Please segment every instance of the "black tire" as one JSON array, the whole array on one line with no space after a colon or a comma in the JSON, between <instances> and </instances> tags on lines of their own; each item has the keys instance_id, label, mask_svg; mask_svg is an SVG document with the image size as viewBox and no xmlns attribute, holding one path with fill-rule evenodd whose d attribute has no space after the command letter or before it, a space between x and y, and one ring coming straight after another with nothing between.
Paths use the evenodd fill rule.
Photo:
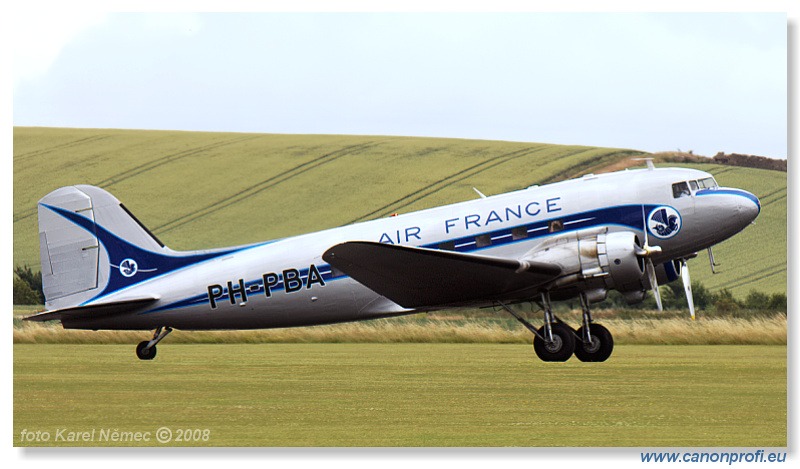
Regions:
<instances>
[{"instance_id":1,"label":"black tire","mask_svg":"<svg viewBox=\"0 0 800 469\"><path fill-rule=\"evenodd\" d=\"M552 326L553 339L552 343L547 343L538 337L534 337L534 349L537 355L542 361L551 362L563 362L568 360L574 352L575 348L575 332L569 326L559 323L553 323ZM538 332L543 338L545 335L545 328L541 327Z\"/></svg>"},{"instance_id":2,"label":"black tire","mask_svg":"<svg viewBox=\"0 0 800 469\"><path fill-rule=\"evenodd\" d=\"M574 353L577 358L584 362L602 362L607 360L612 353L614 344L612 335L605 327L599 324L590 324L590 330L592 341L591 345L583 342L583 327L577 330L577 334L581 339L576 341Z\"/></svg>"},{"instance_id":3,"label":"black tire","mask_svg":"<svg viewBox=\"0 0 800 469\"><path fill-rule=\"evenodd\" d=\"M150 341L141 341L136 348L136 354L139 359L144 360L151 360L155 358L157 350L155 345L146 350L146 348Z\"/></svg>"}]
</instances>

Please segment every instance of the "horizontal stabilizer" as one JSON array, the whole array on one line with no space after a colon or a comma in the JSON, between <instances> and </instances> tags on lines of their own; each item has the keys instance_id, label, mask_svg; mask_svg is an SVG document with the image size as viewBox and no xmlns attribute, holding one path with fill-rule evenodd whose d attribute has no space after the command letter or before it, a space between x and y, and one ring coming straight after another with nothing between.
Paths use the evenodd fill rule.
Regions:
<instances>
[{"instance_id":1,"label":"horizontal stabilizer","mask_svg":"<svg viewBox=\"0 0 800 469\"><path fill-rule=\"evenodd\" d=\"M157 301L159 297L148 297L124 300L73 307L44 312L23 318L24 320L35 321L46 321L68 319L76 319L88 317L108 316L127 313Z\"/></svg>"},{"instance_id":2,"label":"horizontal stabilizer","mask_svg":"<svg viewBox=\"0 0 800 469\"><path fill-rule=\"evenodd\" d=\"M419 308L448 305L464 305L519 297L522 292L530 292L560 275L562 269L557 265L459 253L455 252L368 242L347 242L329 248L322 256L325 261L367 287L406 308Z\"/></svg>"}]
</instances>

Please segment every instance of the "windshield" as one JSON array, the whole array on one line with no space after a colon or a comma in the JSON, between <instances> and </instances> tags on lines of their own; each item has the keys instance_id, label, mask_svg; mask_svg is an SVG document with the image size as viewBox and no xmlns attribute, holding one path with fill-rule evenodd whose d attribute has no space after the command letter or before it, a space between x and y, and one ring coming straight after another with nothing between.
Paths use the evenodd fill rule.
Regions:
<instances>
[{"instance_id":1,"label":"windshield","mask_svg":"<svg viewBox=\"0 0 800 469\"><path fill-rule=\"evenodd\" d=\"M702 179L698 180L698 184L701 189L713 189L718 187L718 185L714 179L713 177L709 177Z\"/></svg>"}]
</instances>

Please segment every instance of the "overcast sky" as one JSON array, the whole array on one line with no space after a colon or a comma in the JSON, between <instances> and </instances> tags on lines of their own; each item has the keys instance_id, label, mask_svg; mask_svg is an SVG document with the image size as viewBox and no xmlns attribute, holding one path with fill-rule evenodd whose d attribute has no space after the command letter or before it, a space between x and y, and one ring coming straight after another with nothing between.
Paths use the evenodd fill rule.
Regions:
<instances>
[{"instance_id":1,"label":"overcast sky","mask_svg":"<svg viewBox=\"0 0 800 469\"><path fill-rule=\"evenodd\" d=\"M143 13L40 15L29 17L15 20L20 40L14 48L13 121L16 126L88 127L290 133L368 134L455 137L623 147L652 151L684 150L710 156L720 151L787 157L787 22L785 13L634 14L586 13L431 14L267 13L167 14Z\"/></svg>"}]
</instances>

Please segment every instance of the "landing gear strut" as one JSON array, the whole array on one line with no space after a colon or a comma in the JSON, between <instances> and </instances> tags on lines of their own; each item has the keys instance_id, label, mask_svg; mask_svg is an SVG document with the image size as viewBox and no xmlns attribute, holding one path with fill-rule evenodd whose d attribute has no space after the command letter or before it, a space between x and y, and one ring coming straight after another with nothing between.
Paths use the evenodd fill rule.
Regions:
<instances>
[{"instance_id":1,"label":"landing gear strut","mask_svg":"<svg viewBox=\"0 0 800 469\"><path fill-rule=\"evenodd\" d=\"M537 329L526 320L517 314L509 307L501 303L502 307L519 321L535 335L533 344L535 353L542 361L555 362L563 362L569 359L575 350L575 331L564 323L557 321L552 312L550 302L549 293L542 293L542 302L544 309L544 325L537 330Z\"/></svg>"},{"instance_id":2,"label":"landing gear strut","mask_svg":"<svg viewBox=\"0 0 800 469\"><path fill-rule=\"evenodd\" d=\"M550 301L549 293L545 292L541 296L541 304L544 311L544 325L538 329L503 303L498 303L501 307L515 318L534 334L534 349L537 355L541 360L551 362L560 362L567 361L573 353L580 360L584 362L601 362L608 359L613 349L613 339L609 331L603 326L592 322L591 314L585 294L581 293L580 298L583 316L582 321L582 326L576 331L564 323L553 314Z\"/></svg>"},{"instance_id":3,"label":"landing gear strut","mask_svg":"<svg viewBox=\"0 0 800 469\"><path fill-rule=\"evenodd\" d=\"M137 357L142 360L151 360L155 358L157 352L156 345L170 333L174 330L170 327L160 326L155 332L152 340L140 342L136 348Z\"/></svg>"},{"instance_id":4,"label":"landing gear strut","mask_svg":"<svg viewBox=\"0 0 800 469\"><path fill-rule=\"evenodd\" d=\"M583 315L583 323L576 333L577 338L578 338L574 352L575 356L580 360L584 362L602 362L609 358L613 349L613 339L609 331L602 325L593 323L585 294L581 293L580 298Z\"/></svg>"}]
</instances>

